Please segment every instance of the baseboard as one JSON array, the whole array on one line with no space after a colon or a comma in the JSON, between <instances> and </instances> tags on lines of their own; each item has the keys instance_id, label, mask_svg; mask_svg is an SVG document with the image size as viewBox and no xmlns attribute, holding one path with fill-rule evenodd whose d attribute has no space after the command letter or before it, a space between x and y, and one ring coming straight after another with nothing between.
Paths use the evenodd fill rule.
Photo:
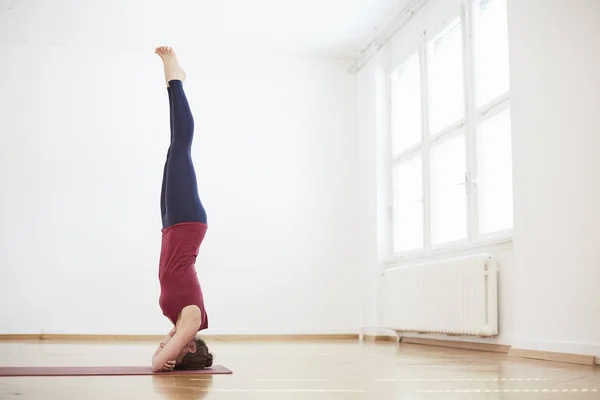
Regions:
<instances>
[{"instance_id":1,"label":"baseboard","mask_svg":"<svg viewBox=\"0 0 600 400\"><path fill-rule=\"evenodd\" d=\"M367 334L363 335L363 341L378 342L389 342L398 343L400 339L396 336L384 335L379 335Z\"/></svg>"},{"instance_id":2,"label":"baseboard","mask_svg":"<svg viewBox=\"0 0 600 400\"><path fill-rule=\"evenodd\" d=\"M513 338L510 342L515 349L522 349L533 350L543 352L583 355L589 356L593 355L600 359L600 343L587 342L569 341L536 340L534 340L520 338Z\"/></svg>"},{"instance_id":3,"label":"baseboard","mask_svg":"<svg viewBox=\"0 0 600 400\"><path fill-rule=\"evenodd\" d=\"M205 335L201 335L203 339L210 340L235 341L310 341L333 340L358 340L360 334L260 334L256 335L248 334L209 334Z\"/></svg>"},{"instance_id":4,"label":"baseboard","mask_svg":"<svg viewBox=\"0 0 600 400\"><path fill-rule=\"evenodd\" d=\"M22 341L41 340L41 335L37 334L0 334L0 341Z\"/></svg>"},{"instance_id":5,"label":"baseboard","mask_svg":"<svg viewBox=\"0 0 600 400\"><path fill-rule=\"evenodd\" d=\"M531 359L550 361L583 365L590 365L592 366L596 364L596 356L565 353L552 352L536 350L520 349L511 348L508 354L512 356Z\"/></svg>"},{"instance_id":6,"label":"baseboard","mask_svg":"<svg viewBox=\"0 0 600 400\"><path fill-rule=\"evenodd\" d=\"M531 359L593 366L598 362L597 358L592 355L587 355L544 351L527 349L517 349L507 345L484 343L446 340L425 338L405 337L401 337L400 342L407 344L415 344L469 350L484 351L505 354L510 356Z\"/></svg>"},{"instance_id":7,"label":"baseboard","mask_svg":"<svg viewBox=\"0 0 600 400\"><path fill-rule=\"evenodd\" d=\"M390 329L386 329L378 327L373 327L363 326L360 330L360 337L363 341L374 342L393 342L398 343L399 337L396 331Z\"/></svg>"},{"instance_id":8,"label":"baseboard","mask_svg":"<svg viewBox=\"0 0 600 400\"><path fill-rule=\"evenodd\" d=\"M67 341L161 341L165 335L100 335L76 334L0 334L0 341L37 341L44 340ZM267 334L263 335L241 334L208 334L201 337L206 340L221 341L311 341L334 340L358 340L359 334Z\"/></svg>"},{"instance_id":9,"label":"baseboard","mask_svg":"<svg viewBox=\"0 0 600 400\"><path fill-rule=\"evenodd\" d=\"M154 341L158 340L159 341L163 339L165 335L102 335L80 334L0 334L0 341L41 341L45 340L68 341Z\"/></svg>"},{"instance_id":10,"label":"baseboard","mask_svg":"<svg viewBox=\"0 0 600 400\"><path fill-rule=\"evenodd\" d=\"M508 354L510 347L509 345L486 343L459 341L423 338L405 337L401 337L400 342L404 344L413 344L433 346L469 350L482 351L506 354Z\"/></svg>"}]
</instances>

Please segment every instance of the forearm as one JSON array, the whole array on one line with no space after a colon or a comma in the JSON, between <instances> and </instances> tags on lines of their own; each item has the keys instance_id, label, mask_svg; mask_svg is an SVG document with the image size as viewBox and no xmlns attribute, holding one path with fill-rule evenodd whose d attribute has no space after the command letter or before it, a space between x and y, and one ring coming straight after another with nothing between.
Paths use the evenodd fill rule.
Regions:
<instances>
[{"instance_id":1,"label":"forearm","mask_svg":"<svg viewBox=\"0 0 600 400\"><path fill-rule=\"evenodd\" d=\"M176 332L176 327L173 327L170 332L167 333L159 344L159 345L153 355L152 357L153 361L154 359L161 351L163 347L171 337L173 337Z\"/></svg>"},{"instance_id":2,"label":"forearm","mask_svg":"<svg viewBox=\"0 0 600 400\"><path fill-rule=\"evenodd\" d=\"M160 344L159 345L155 351L152 357L152 360L154 360L154 359L160 352L162 348Z\"/></svg>"},{"instance_id":3,"label":"forearm","mask_svg":"<svg viewBox=\"0 0 600 400\"><path fill-rule=\"evenodd\" d=\"M166 344L170 338L171 338L175 335L176 331L176 327L173 327L164 337L161 342L162 344Z\"/></svg>"},{"instance_id":4,"label":"forearm","mask_svg":"<svg viewBox=\"0 0 600 400\"><path fill-rule=\"evenodd\" d=\"M163 371L163 369L164 363L162 363L157 360L158 356L161 352L163 349L161 345L159 345L152 357L152 363L151 361L153 371L155 372L159 372Z\"/></svg>"}]
</instances>

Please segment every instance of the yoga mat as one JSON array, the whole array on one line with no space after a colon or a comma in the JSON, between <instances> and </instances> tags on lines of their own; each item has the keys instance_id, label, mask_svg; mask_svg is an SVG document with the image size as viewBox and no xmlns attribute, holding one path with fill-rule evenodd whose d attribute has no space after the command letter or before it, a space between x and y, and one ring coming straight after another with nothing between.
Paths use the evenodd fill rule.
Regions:
<instances>
[{"instance_id":1,"label":"yoga mat","mask_svg":"<svg viewBox=\"0 0 600 400\"><path fill-rule=\"evenodd\" d=\"M7 376L99 376L110 375L114 376L137 375L167 375L171 376L176 375L221 374L232 374L232 371L220 365L216 365L202 370L179 370L167 372L161 372L153 373L151 367L141 366L109 366L91 367L87 366L77 367L56 367L52 366L46 367L0 367L0 376L6 377Z\"/></svg>"}]
</instances>

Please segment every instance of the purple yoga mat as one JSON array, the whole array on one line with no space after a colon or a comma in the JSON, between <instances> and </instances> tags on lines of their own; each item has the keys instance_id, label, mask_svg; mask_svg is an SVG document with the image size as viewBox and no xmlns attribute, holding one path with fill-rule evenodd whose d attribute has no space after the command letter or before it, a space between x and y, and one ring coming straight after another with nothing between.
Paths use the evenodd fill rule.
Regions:
<instances>
[{"instance_id":1,"label":"purple yoga mat","mask_svg":"<svg viewBox=\"0 0 600 400\"><path fill-rule=\"evenodd\" d=\"M179 370L175 371L154 373L150 366L107 366L91 367L87 366L77 367L58 367L54 366L40 367L0 367L0 376L93 376L114 375L112 376L139 375L184 375L213 374L231 374L232 371L220 365L216 365L202 370Z\"/></svg>"}]
</instances>

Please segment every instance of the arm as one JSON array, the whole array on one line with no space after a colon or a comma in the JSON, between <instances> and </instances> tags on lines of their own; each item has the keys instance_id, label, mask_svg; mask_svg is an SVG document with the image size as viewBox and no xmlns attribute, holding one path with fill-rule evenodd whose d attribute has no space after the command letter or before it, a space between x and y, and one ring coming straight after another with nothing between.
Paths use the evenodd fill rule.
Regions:
<instances>
[{"instance_id":1,"label":"arm","mask_svg":"<svg viewBox=\"0 0 600 400\"><path fill-rule=\"evenodd\" d=\"M176 330L173 336L164 347L159 346L159 348L153 357L152 364L152 368L154 372L160 372L166 363L177 359L181 352L190 341L192 341L197 333L201 322L201 313L185 312L189 310L184 310L182 317Z\"/></svg>"},{"instance_id":2,"label":"arm","mask_svg":"<svg viewBox=\"0 0 600 400\"><path fill-rule=\"evenodd\" d=\"M176 331L176 326L174 326L165 336L157 348L152 357L154 360L154 358L161 350L164 344L165 345L168 341L169 339L175 335Z\"/></svg>"}]
</instances>

